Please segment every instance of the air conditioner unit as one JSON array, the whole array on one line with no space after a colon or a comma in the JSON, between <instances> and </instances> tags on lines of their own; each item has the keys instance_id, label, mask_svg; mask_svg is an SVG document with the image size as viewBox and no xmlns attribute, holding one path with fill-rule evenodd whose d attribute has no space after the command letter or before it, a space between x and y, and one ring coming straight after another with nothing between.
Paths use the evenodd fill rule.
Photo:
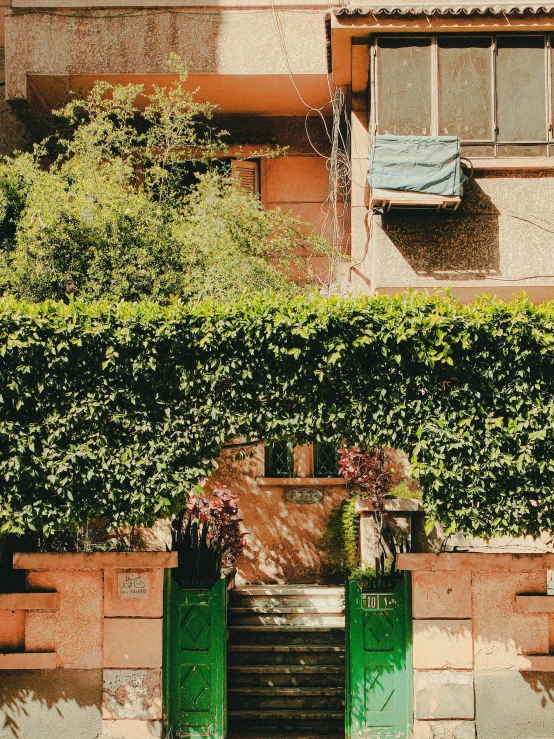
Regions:
<instances>
[{"instance_id":1,"label":"air conditioner unit","mask_svg":"<svg viewBox=\"0 0 554 739\"><path fill-rule=\"evenodd\" d=\"M456 210L460 204L463 192L463 185L467 178L462 169L460 151L460 143L458 137L436 136L403 136L377 135L373 137L369 162L368 180L370 191L370 208L382 208L385 212L395 209L414 209Z\"/></svg>"}]
</instances>

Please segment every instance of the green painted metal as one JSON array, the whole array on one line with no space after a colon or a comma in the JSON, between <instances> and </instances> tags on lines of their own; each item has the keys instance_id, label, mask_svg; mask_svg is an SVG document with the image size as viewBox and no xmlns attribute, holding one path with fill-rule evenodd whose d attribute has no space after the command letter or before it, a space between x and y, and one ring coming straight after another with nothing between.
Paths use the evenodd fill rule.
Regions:
<instances>
[{"instance_id":1,"label":"green painted metal","mask_svg":"<svg viewBox=\"0 0 554 739\"><path fill-rule=\"evenodd\" d=\"M358 583L351 581L347 582L346 595L346 739L407 739L411 734L413 713L412 704L411 609L411 593L409 573L404 573L402 580L386 589L374 588L367 592L362 591Z\"/></svg>"},{"instance_id":2,"label":"green painted metal","mask_svg":"<svg viewBox=\"0 0 554 739\"><path fill-rule=\"evenodd\" d=\"M216 739L223 739L226 735L226 644L227 622L227 583L225 579L218 580L210 590L181 589L168 573L165 584L164 633L165 642L164 657L164 697L166 732L172 739L209 737Z\"/></svg>"}]
</instances>

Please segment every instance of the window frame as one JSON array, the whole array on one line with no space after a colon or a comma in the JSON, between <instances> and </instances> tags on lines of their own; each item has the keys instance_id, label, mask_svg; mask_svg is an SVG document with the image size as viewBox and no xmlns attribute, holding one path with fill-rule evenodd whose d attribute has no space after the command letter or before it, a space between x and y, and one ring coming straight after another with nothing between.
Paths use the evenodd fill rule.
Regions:
<instances>
[{"instance_id":1,"label":"window frame","mask_svg":"<svg viewBox=\"0 0 554 739\"><path fill-rule=\"evenodd\" d=\"M466 147L491 147L495 153L471 154L471 159L503 160L526 159L531 163L535 160L549 158L554 166L554 112L553 89L554 59L554 32L528 32L523 31L516 33L512 32L480 33L463 32L459 33L378 33L371 36L370 46L369 122L372 135L378 134L379 95L378 80L378 44L380 39L396 39L400 40L429 39L431 43L431 122L429 136L439 136L439 40L445 38L467 39L484 38L491 39L491 97L492 125L493 139L460 139L463 154ZM544 39L545 99L545 140L511 141L500 141L498 137L498 103L497 78L498 38L528 38L535 37ZM500 149L507 146L522 147L527 146L534 147L543 146L547 152L533 155L524 153L507 155Z\"/></svg>"}]
</instances>

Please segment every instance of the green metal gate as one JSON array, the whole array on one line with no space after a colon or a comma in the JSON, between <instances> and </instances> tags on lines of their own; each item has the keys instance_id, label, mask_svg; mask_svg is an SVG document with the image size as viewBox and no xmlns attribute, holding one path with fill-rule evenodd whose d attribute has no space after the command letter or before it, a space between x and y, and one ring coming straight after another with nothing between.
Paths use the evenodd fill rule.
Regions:
<instances>
[{"instance_id":1,"label":"green metal gate","mask_svg":"<svg viewBox=\"0 0 554 739\"><path fill-rule=\"evenodd\" d=\"M224 739L226 732L226 677L227 581L221 578L210 590L181 590L168 573L165 590L164 627L165 631L164 695L167 735L173 739L184 737L210 737L214 739Z\"/></svg>"},{"instance_id":2,"label":"green metal gate","mask_svg":"<svg viewBox=\"0 0 554 739\"><path fill-rule=\"evenodd\" d=\"M408 572L403 574L401 581L391 582L390 587L373 588L364 593L357 582L348 581L346 591L346 739L407 739L410 735L412 723L411 601L410 580Z\"/></svg>"}]
</instances>

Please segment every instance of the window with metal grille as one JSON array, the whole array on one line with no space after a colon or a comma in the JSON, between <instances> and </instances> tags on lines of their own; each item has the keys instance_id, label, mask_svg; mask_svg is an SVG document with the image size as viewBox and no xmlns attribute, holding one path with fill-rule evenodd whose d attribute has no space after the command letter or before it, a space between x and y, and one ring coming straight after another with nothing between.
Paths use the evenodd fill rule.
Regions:
<instances>
[{"instance_id":1,"label":"window with metal grille","mask_svg":"<svg viewBox=\"0 0 554 739\"><path fill-rule=\"evenodd\" d=\"M314 452L314 475L316 478L329 477L338 477L338 452L335 445L324 443L315 443L313 448Z\"/></svg>"},{"instance_id":2,"label":"window with metal grille","mask_svg":"<svg viewBox=\"0 0 554 739\"><path fill-rule=\"evenodd\" d=\"M274 444L265 444L265 476L277 478L290 478L294 476L293 446L287 442L274 442Z\"/></svg>"},{"instance_id":3,"label":"window with metal grille","mask_svg":"<svg viewBox=\"0 0 554 739\"><path fill-rule=\"evenodd\" d=\"M489 35L449 36L376 37L372 43L371 85L372 93L372 128L375 133L398 135L453 135L461 138L463 155L474 157L522 157L554 155L552 83L554 37L541 34Z\"/></svg>"},{"instance_id":4,"label":"window with metal grille","mask_svg":"<svg viewBox=\"0 0 554 739\"><path fill-rule=\"evenodd\" d=\"M260 165L258 161L252 160L232 160L231 164L232 172L236 177L240 187L243 189L250 191L258 195L260 194Z\"/></svg>"}]
</instances>

